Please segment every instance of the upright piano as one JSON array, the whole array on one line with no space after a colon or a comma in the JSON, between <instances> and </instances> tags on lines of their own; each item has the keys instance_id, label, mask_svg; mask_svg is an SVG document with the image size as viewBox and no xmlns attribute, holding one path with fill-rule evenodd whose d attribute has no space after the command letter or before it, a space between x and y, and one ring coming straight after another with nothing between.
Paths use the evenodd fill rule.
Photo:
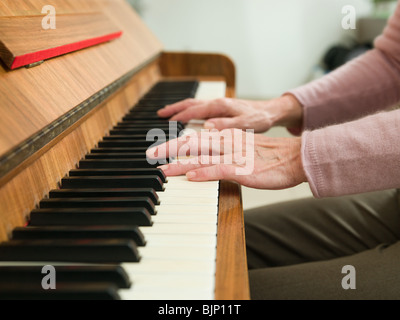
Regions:
<instances>
[{"instance_id":1,"label":"upright piano","mask_svg":"<svg viewBox=\"0 0 400 320\"><path fill-rule=\"evenodd\" d=\"M125 0L2 0L0 6L0 299L166 299L193 299L240 300L249 299L249 293L240 185L227 181L196 183L187 181L185 177L165 177L156 165L147 163L145 150L158 140L149 141L148 132L155 127L168 131L172 122L157 116L156 111L165 105L187 98L235 97L235 66L229 58L220 54L177 52L165 52L162 45ZM44 265L53 266L56 273L56 289L43 287ZM197 125L175 123L179 133Z\"/></svg>"}]
</instances>

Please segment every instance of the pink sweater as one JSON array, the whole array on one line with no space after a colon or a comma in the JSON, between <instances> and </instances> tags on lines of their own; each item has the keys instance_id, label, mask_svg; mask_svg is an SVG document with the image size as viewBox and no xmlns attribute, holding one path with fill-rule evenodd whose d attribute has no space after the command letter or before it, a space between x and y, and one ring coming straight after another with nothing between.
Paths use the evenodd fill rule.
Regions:
<instances>
[{"instance_id":1,"label":"pink sweater","mask_svg":"<svg viewBox=\"0 0 400 320\"><path fill-rule=\"evenodd\" d=\"M290 91L300 102L304 108L302 160L311 189L315 197L328 197L394 188L400 188L400 110L388 109L400 102L400 4L382 34L374 41L374 49L320 79Z\"/></svg>"}]
</instances>

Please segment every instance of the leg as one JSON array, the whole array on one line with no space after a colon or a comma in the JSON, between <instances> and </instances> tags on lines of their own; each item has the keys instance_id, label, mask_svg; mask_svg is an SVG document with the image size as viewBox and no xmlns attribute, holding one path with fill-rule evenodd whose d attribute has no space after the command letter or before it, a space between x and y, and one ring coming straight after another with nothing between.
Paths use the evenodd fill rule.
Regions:
<instances>
[{"instance_id":1,"label":"leg","mask_svg":"<svg viewBox=\"0 0 400 320\"><path fill-rule=\"evenodd\" d=\"M259 269L250 272L250 277L253 297L256 283L261 284L261 272L279 272L279 269L288 270L283 268L264 269L268 267L286 266L316 261L323 261L353 255L376 247L381 244L394 244L400 237L400 219L399 198L396 189L353 196L320 200L310 199L296 201L270 206L255 210L250 210L245 213L246 231L246 240L249 269ZM314 272L309 275L315 277Z\"/></svg>"}]
</instances>

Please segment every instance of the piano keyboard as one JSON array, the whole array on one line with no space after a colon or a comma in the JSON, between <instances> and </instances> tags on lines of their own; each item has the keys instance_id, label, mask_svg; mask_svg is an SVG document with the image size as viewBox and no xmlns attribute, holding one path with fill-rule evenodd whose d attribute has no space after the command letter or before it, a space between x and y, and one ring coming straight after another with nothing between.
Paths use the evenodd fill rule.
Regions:
<instances>
[{"instance_id":1,"label":"piano keyboard","mask_svg":"<svg viewBox=\"0 0 400 320\"><path fill-rule=\"evenodd\" d=\"M156 112L161 106L189 97L211 99L225 96L225 82L181 82L161 82L155 85L108 135L79 163L79 169L72 170L62 181L60 190L51 190L49 198L41 200L39 208L32 211L29 226L14 229L12 240L0 244L0 298L28 299L33 298L155 300L203 300L214 299L219 182L190 183L184 176L166 178L162 171L151 165L145 160L145 151L153 143L145 140L146 132L152 128L168 129L168 120L158 118ZM42 265L52 265L56 268L57 290L45 290L40 286L44 275L40 273ZM194 121L184 128L180 123L180 130L199 129L202 123Z\"/></svg>"}]
</instances>

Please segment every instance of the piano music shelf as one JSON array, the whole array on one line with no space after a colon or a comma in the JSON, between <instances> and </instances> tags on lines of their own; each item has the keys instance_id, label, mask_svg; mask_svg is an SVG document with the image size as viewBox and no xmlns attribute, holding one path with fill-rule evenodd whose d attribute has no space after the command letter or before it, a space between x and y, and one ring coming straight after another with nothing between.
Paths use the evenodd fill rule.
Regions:
<instances>
[{"instance_id":1,"label":"piano music shelf","mask_svg":"<svg viewBox=\"0 0 400 320\"><path fill-rule=\"evenodd\" d=\"M46 30L42 29L42 20L45 16L30 16L0 17L0 57L3 61L10 69L14 69L82 49L118 38L122 35L122 31L117 27L102 13L97 13L57 15L56 28Z\"/></svg>"}]
</instances>

